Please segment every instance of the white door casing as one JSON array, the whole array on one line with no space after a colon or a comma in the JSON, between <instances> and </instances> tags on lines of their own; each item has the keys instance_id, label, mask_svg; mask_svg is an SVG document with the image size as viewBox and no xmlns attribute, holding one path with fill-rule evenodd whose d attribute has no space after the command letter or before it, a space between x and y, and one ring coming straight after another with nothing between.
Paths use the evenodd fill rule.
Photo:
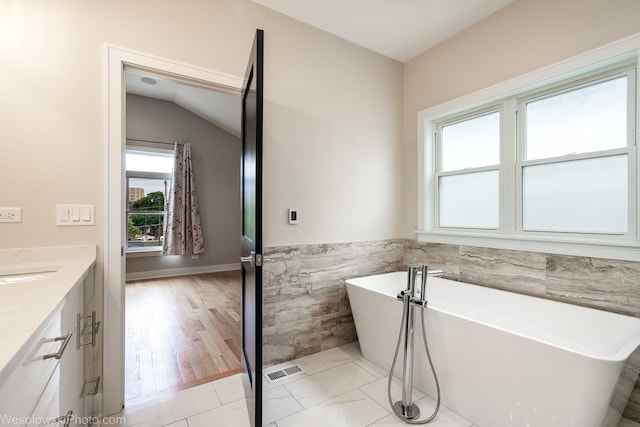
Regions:
<instances>
[{"instance_id":1,"label":"white door casing","mask_svg":"<svg viewBox=\"0 0 640 427\"><path fill-rule=\"evenodd\" d=\"M122 409L124 402L124 300L125 267L123 251L126 241L123 158L125 145L125 93L124 74L125 66L149 71L193 84L216 90L240 94L242 88L243 78L108 44L104 44L105 72L104 100L105 122L105 203L104 214L105 218L103 262L104 267L103 374L103 414L107 416L119 413Z\"/></svg>"}]
</instances>

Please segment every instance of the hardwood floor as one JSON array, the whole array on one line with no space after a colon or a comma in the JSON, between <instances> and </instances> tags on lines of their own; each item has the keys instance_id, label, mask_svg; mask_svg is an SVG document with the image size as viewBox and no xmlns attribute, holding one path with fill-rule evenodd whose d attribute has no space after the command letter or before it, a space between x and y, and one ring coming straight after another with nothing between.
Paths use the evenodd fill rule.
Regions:
<instances>
[{"instance_id":1,"label":"hardwood floor","mask_svg":"<svg viewBox=\"0 0 640 427\"><path fill-rule=\"evenodd\" d=\"M126 296L125 319L126 334L125 351L125 401L130 404L138 400L144 400L161 393L177 391L238 373L240 369L240 314L241 282L240 271L225 272L128 282L125 287Z\"/></svg>"}]
</instances>

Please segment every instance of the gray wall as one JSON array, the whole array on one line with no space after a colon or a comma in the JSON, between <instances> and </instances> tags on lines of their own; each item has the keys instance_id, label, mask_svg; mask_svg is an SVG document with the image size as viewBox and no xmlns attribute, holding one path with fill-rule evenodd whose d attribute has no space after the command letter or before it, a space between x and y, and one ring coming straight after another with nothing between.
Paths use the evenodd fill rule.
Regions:
<instances>
[{"instance_id":1,"label":"gray wall","mask_svg":"<svg viewBox=\"0 0 640 427\"><path fill-rule=\"evenodd\" d=\"M240 249L240 161L241 145L239 139L173 103L127 93L126 138L131 139L190 142L191 146L196 189L199 197L200 214L205 241L205 253L199 255L198 259L192 260L190 256L173 256L127 257L126 270L127 274L168 269L210 266L237 263Z\"/></svg>"}]
</instances>

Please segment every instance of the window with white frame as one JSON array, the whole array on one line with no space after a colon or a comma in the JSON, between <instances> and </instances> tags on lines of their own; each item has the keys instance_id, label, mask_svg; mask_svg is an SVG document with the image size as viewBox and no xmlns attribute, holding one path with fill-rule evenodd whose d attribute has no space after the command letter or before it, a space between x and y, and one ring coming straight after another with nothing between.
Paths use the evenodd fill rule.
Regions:
<instances>
[{"instance_id":1,"label":"window with white frame","mask_svg":"<svg viewBox=\"0 0 640 427\"><path fill-rule=\"evenodd\" d=\"M635 83L632 71L628 70L578 84L573 84L520 100L520 137L516 172L520 182L522 230L624 235L629 232L629 151L633 118L629 116L630 105L629 86Z\"/></svg>"},{"instance_id":2,"label":"window with white frame","mask_svg":"<svg viewBox=\"0 0 640 427\"><path fill-rule=\"evenodd\" d=\"M511 91L510 95L484 105L477 101L472 109L455 108L455 113L440 112L436 117L425 117L425 186L423 234L429 234L433 241L448 242L437 236L457 236L549 241L554 242L638 242L636 201L637 197L635 128L636 124L636 58L567 78L555 78L553 84L536 84L534 90L527 87Z\"/></svg>"},{"instance_id":3,"label":"window with white frame","mask_svg":"<svg viewBox=\"0 0 640 427\"><path fill-rule=\"evenodd\" d=\"M438 164L436 179L437 202L438 206L437 216L439 227L494 229L499 227L499 176L500 154L500 124L501 112L491 110L460 119L442 122L437 129L439 140L437 156Z\"/></svg>"},{"instance_id":4,"label":"window with white frame","mask_svg":"<svg viewBox=\"0 0 640 427\"><path fill-rule=\"evenodd\" d=\"M170 150L147 150L135 148L137 149L127 149L125 153L126 170L127 218L127 252L134 252L158 251L162 248L165 229L165 221L167 210L167 195L169 190L173 165L173 156Z\"/></svg>"}]
</instances>

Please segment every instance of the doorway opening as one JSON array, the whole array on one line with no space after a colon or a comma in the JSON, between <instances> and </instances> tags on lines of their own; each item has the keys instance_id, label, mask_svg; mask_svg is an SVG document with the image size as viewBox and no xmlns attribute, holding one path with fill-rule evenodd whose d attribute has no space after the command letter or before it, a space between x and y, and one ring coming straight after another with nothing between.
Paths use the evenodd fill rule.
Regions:
<instances>
[{"instance_id":1,"label":"doorway opening","mask_svg":"<svg viewBox=\"0 0 640 427\"><path fill-rule=\"evenodd\" d=\"M125 395L125 283L127 230L124 214L126 207L126 190L124 172L124 154L126 146L126 115L125 68L144 71L176 80L193 86L202 87L241 97L244 79L240 77L113 45L104 44L105 68L105 135L105 180L103 258L104 274L103 279L104 297L101 316L103 320L101 361L102 367L102 413L106 416L119 414L124 407ZM184 274L183 270L173 271Z\"/></svg>"},{"instance_id":2,"label":"doorway opening","mask_svg":"<svg viewBox=\"0 0 640 427\"><path fill-rule=\"evenodd\" d=\"M126 226L124 306L125 318L124 403L128 406L240 373L240 320L241 278L238 257L240 246L237 236L240 230L240 95L213 89L151 71L125 65L125 162L123 166L125 181L124 219ZM162 255L173 160L173 145L190 143L194 178L206 251L198 255Z\"/></svg>"}]
</instances>

